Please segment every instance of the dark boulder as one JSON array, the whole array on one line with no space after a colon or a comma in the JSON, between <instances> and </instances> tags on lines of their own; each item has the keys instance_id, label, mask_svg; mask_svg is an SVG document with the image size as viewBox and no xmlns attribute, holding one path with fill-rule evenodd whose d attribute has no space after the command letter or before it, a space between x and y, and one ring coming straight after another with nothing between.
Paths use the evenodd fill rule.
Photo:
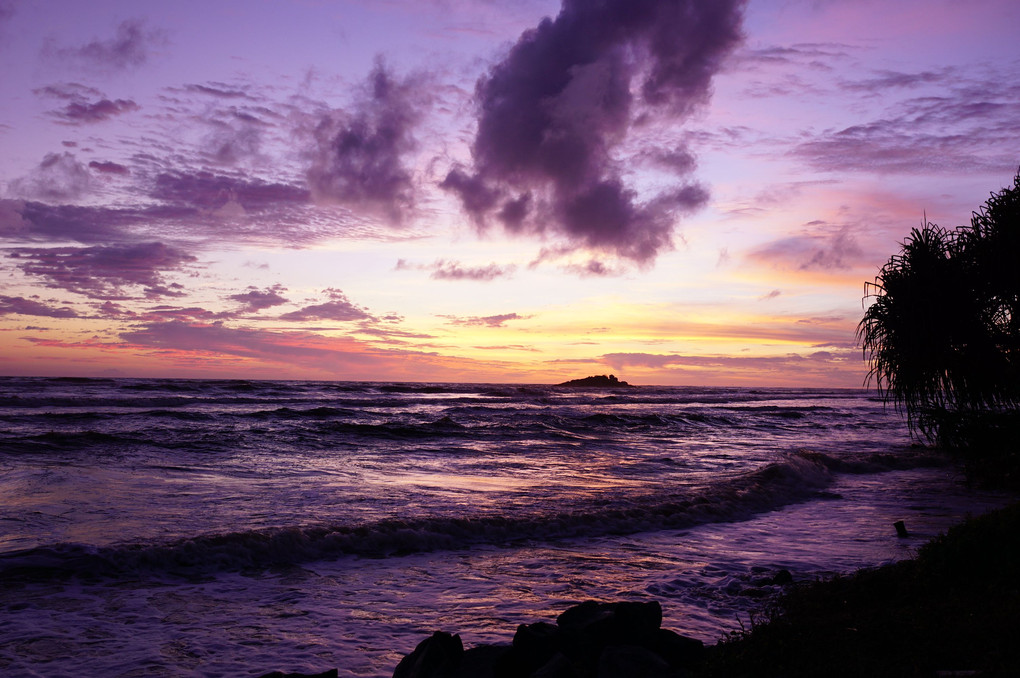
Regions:
<instances>
[{"instance_id":1,"label":"dark boulder","mask_svg":"<svg viewBox=\"0 0 1020 678\"><path fill-rule=\"evenodd\" d=\"M506 659L511 662L520 670L530 673L545 665L559 652L563 645L563 633L559 626L546 622L540 622L527 625L519 625L512 642L512 648Z\"/></svg>"},{"instance_id":2,"label":"dark boulder","mask_svg":"<svg viewBox=\"0 0 1020 678\"><path fill-rule=\"evenodd\" d=\"M660 627L662 619L662 610L659 601L602 603L594 601L586 601L567 610L557 618L557 624L564 632L574 637L581 637L600 646L611 644L633 644L656 633Z\"/></svg>"},{"instance_id":3,"label":"dark boulder","mask_svg":"<svg viewBox=\"0 0 1020 678\"><path fill-rule=\"evenodd\" d=\"M630 645L614 645L605 648L600 654L595 674L596 678L671 678L674 674L669 664L656 654L646 648Z\"/></svg>"},{"instance_id":4,"label":"dark boulder","mask_svg":"<svg viewBox=\"0 0 1020 678\"><path fill-rule=\"evenodd\" d=\"M519 625L510 646L484 646L463 652L459 637L439 632L424 641L398 665L393 678L672 678L683 675L702 661L705 651L702 642L661 628L662 610L658 601L609 603L587 601L571 607L558 616L556 624L541 622Z\"/></svg>"},{"instance_id":5,"label":"dark boulder","mask_svg":"<svg viewBox=\"0 0 1020 678\"><path fill-rule=\"evenodd\" d=\"M507 653L511 650L510 646L499 644L491 644L487 645L481 645L465 650L461 662L460 667L457 674L458 678L497 678L496 667L500 665Z\"/></svg>"},{"instance_id":6,"label":"dark boulder","mask_svg":"<svg viewBox=\"0 0 1020 678\"><path fill-rule=\"evenodd\" d=\"M667 629L659 629L649 641L647 647L661 657L673 668L689 668L698 664L705 658L705 648L702 641L682 635Z\"/></svg>"},{"instance_id":7,"label":"dark boulder","mask_svg":"<svg viewBox=\"0 0 1020 678\"><path fill-rule=\"evenodd\" d=\"M575 669L574 663L563 653L556 653L550 660L529 675L529 678L581 678Z\"/></svg>"},{"instance_id":8,"label":"dark boulder","mask_svg":"<svg viewBox=\"0 0 1020 678\"><path fill-rule=\"evenodd\" d=\"M793 577L791 572L786 569L780 569L772 579L771 584L785 586L793 583Z\"/></svg>"},{"instance_id":9,"label":"dark boulder","mask_svg":"<svg viewBox=\"0 0 1020 678\"><path fill-rule=\"evenodd\" d=\"M456 678L464 655L463 645L459 635L452 635L446 632L436 631L433 635L419 643L413 652L402 659L394 671L393 678Z\"/></svg>"}]
</instances>

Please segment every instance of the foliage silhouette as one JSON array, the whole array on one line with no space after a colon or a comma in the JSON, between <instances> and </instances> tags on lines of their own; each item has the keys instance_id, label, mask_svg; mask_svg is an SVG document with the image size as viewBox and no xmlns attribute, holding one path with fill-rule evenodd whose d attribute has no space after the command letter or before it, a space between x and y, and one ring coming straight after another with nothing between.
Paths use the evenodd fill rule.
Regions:
<instances>
[{"instance_id":1,"label":"foliage silhouette","mask_svg":"<svg viewBox=\"0 0 1020 678\"><path fill-rule=\"evenodd\" d=\"M871 365L865 383L875 382L884 399L904 408L912 432L940 446L964 452L971 462L1015 460L1014 442L1020 438L1020 375L1017 362L1020 357L1020 171L1016 174L1013 186L992 194L984 206L974 213L970 225L949 230L926 221L913 230L871 283L865 283L865 301L871 300L857 329L857 339Z\"/></svg>"}]
</instances>

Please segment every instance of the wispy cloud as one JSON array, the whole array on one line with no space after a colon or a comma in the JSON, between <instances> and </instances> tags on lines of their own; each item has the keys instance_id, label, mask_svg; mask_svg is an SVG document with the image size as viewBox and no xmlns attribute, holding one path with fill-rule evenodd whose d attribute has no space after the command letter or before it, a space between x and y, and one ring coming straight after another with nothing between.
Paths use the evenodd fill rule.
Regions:
<instances>
[{"instance_id":1,"label":"wispy cloud","mask_svg":"<svg viewBox=\"0 0 1020 678\"><path fill-rule=\"evenodd\" d=\"M908 174L949 173L963 171L1002 171L1016 166L1016 151L1003 145L1002 140L1020 136L1020 88L1012 82L1012 76L1007 70L983 79L964 79L949 68L938 72L890 73L880 78L846 83L845 88L870 95L893 88L904 89L926 85L939 85L931 93L912 97L892 104L885 116L813 135L794 148L793 155L816 169L833 172L870 172Z\"/></svg>"},{"instance_id":2,"label":"wispy cloud","mask_svg":"<svg viewBox=\"0 0 1020 678\"><path fill-rule=\"evenodd\" d=\"M308 305L298 310L283 314L279 318L286 321L301 322L320 320L327 320L345 322L374 319L371 315L364 309L352 303L342 291L334 288L329 288L323 291L330 301Z\"/></svg>"},{"instance_id":3,"label":"wispy cloud","mask_svg":"<svg viewBox=\"0 0 1020 678\"><path fill-rule=\"evenodd\" d=\"M145 297L179 296L183 293L180 284L166 282L163 272L179 270L186 264L196 261L195 256L161 242L150 242L130 245L100 245L89 247L13 248L8 255L25 274L42 278L47 287L71 291L95 299L125 299L134 296L125 288L142 287Z\"/></svg>"},{"instance_id":4,"label":"wispy cloud","mask_svg":"<svg viewBox=\"0 0 1020 678\"><path fill-rule=\"evenodd\" d=\"M131 100L120 99L112 100L104 98L93 102L72 102L53 114L63 121L72 124L95 123L104 121L116 116L135 111L139 109L138 104Z\"/></svg>"},{"instance_id":5,"label":"wispy cloud","mask_svg":"<svg viewBox=\"0 0 1020 678\"><path fill-rule=\"evenodd\" d=\"M8 187L11 194L21 198L61 202L78 199L88 194L93 189L93 178L87 167L69 152L47 154L37 167L28 175L10 182Z\"/></svg>"},{"instance_id":6,"label":"wispy cloud","mask_svg":"<svg viewBox=\"0 0 1020 678\"><path fill-rule=\"evenodd\" d=\"M466 266L459 262L443 259L439 259L430 264L416 264L403 259L399 259L394 270L416 270L429 271L431 279L444 280L459 280L488 281L512 276L516 269L514 265L501 265L494 263L482 266Z\"/></svg>"},{"instance_id":7,"label":"wispy cloud","mask_svg":"<svg viewBox=\"0 0 1020 678\"><path fill-rule=\"evenodd\" d=\"M748 259L757 263L795 270L814 270L848 269L856 266L870 264L872 259L860 246L854 236L846 226L834 232L824 233L812 233L781 238L756 248L748 253Z\"/></svg>"},{"instance_id":8,"label":"wispy cloud","mask_svg":"<svg viewBox=\"0 0 1020 678\"><path fill-rule=\"evenodd\" d=\"M242 311L249 312L257 312L264 309L288 303L290 301L279 293L287 291L282 285L278 284L261 290L251 285L245 292L235 294L228 297L230 300L238 302L242 304Z\"/></svg>"},{"instance_id":9,"label":"wispy cloud","mask_svg":"<svg viewBox=\"0 0 1020 678\"><path fill-rule=\"evenodd\" d=\"M441 316L446 318L450 324L464 326L504 327L507 322L511 321L526 320L533 316L525 316L515 313L508 313L482 317L474 316L467 317L451 316Z\"/></svg>"},{"instance_id":10,"label":"wispy cloud","mask_svg":"<svg viewBox=\"0 0 1020 678\"><path fill-rule=\"evenodd\" d=\"M153 45L166 43L166 34L160 30L146 28L144 21L137 19L130 19L122 22L117 26L113 37L106 39L96 38L91 41L76 47L60 47L51 43L46 46L45 53L64 60L79 62L92 67L114 70L122 70L136 68L144 64L149 58Z\"/></svg>"},{"instance_id":11,"label":"wispy cloud","mask_svg":"<svg viewBox=\"0 0 1020 678\"><path fill-rule=\"evenodd\" d=\"M79 316L74 310L68 307L54 307L35 300L17 296L0 295L0 315L8 315L13 314L59 318L73 318Z\"/></svg>"}]
</instances>

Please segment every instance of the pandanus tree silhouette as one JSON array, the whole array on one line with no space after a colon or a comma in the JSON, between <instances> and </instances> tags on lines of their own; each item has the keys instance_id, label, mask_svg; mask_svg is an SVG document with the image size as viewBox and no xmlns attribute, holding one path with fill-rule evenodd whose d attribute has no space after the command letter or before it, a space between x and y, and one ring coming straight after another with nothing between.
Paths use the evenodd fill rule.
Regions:
<instances>
[{"instance_id":1,"label":"pandanus tree silhouette","mask_svg":"<svg viewBox=\"0 0 1020 678\"><path fill-rule=\"evenodd\" d=\"M913 230L872 282L865 283L866 310L857 330L857 339L871 365L866 384L874 381L883 398L904 409L912 432L946 448L965 451L970 459L991 454L1016 456L1016 452L1003 449L1020 445L1020 329L1020 172L1016 174L1013 187L992 194L984 206L974 213L970 225L949 230L927 222Z\"/></svg>"}]
</instances>

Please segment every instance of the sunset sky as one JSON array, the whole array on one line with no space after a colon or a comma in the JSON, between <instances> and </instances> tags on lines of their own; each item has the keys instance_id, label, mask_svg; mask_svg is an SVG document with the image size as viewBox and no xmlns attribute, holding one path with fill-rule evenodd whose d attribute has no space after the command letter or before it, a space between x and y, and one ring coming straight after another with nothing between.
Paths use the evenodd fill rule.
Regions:
<instances>
[{"instance_id":1,"label":"sunset sky","mask_svg":"<svg viewBox=\"0 0 1020 678\"><path fill-rule=\"evenodd\" d=\"M548 383L608 372L637 384L861 387L867 369L854 340L865 284L924 217L947 228L966 223L991 192L1011 184L1020 162L1020 4L1012 0L602 0L362 0L0 1L0 375L143 376Z\"/></svg>"}]
</instances>

